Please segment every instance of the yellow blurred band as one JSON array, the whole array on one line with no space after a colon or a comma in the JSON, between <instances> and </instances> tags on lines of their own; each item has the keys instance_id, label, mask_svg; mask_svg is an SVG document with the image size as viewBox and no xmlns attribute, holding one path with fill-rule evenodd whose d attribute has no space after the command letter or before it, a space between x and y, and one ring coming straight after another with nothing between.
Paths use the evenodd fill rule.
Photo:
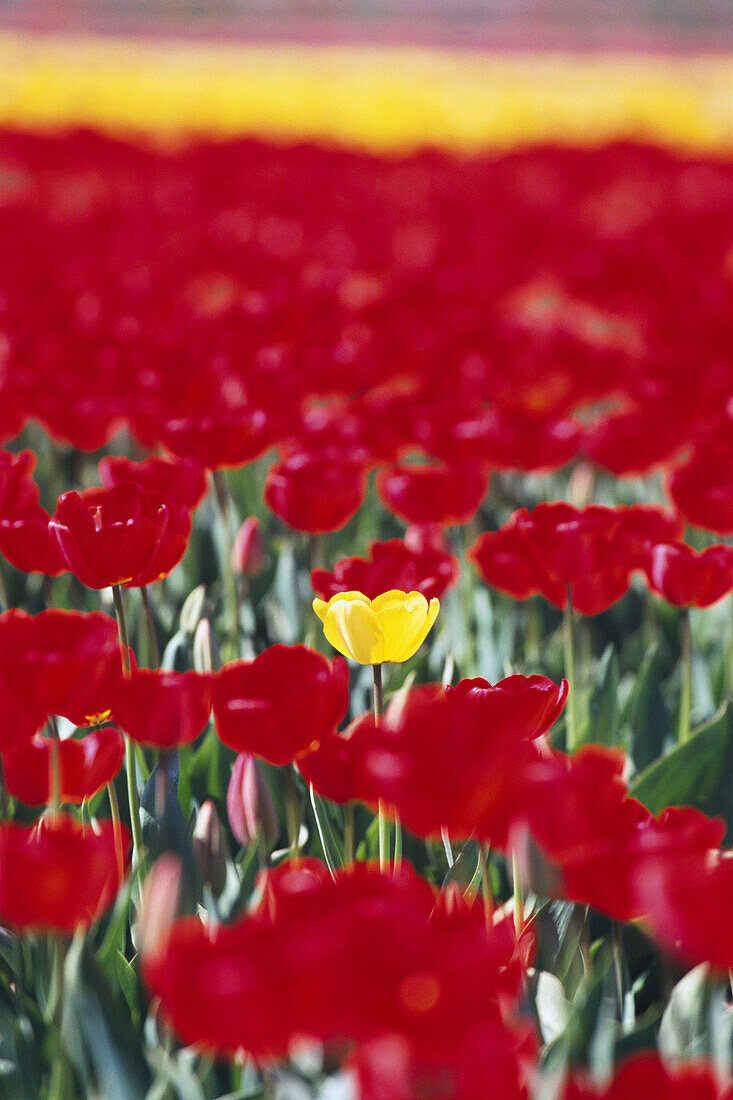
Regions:
<instances>
[{"instance_id":1,"label":"yellow blurred band","mask_svg":"<svg viewBox=\"0 0 733 1100\"><path fill-rule=\"evenodd\" d=\"M626 136L691 150L729 152L733 149L733 56L630 54L505 54L404 46L229 45L207 42L47 36L0 31L0 125L47 130L83 125L122 135L143 134L169 144L197 136L255 135L270 139L327 141L382 152L407 150L426 145L467 151L545 141L588 144Z\"/></svg>"}]
</instances>

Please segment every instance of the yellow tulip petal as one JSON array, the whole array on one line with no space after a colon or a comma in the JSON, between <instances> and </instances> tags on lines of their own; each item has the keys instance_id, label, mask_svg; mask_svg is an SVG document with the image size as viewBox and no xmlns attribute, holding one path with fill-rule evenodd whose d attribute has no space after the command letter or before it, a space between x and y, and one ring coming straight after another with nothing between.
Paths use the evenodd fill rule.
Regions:
<instances>
[{"instance_id":1,"label":"yellow tulip petal","mask_svg":"<svg viewBox=\"0 0 733 1100\"><path fill-rule=\"evenodd\" d=\"M339 599L334 597L330 603L324 622L324 633L330 644L342 654L353 659L362 664L372 664L381 663L384 659L384 632L368 600L364 596L360 599Z\"/></svg>"},{"instance_id":2,"label":"yellow tulip petal","mask_svg":"<svg viewBox=\"0 0 733 1100\"><path fill-rule=\"evenodd\" d=\"M373 607L385 634L385 660L399 662L405 660L414 653L417 647L415 641L420 634L427 618L428 606L425 597L418 593L384 593L373 602Z\"/></svg>"},{"instance_id":3,"label":"yellow tulip petal","mask_svg":"<svg viewBox=\"0 0 733 1100\"><path fill-rule=\"evenodd\" d=\"M426 619L420 632L414 641L414 647L409 655L410 657L420 647L427 636L435 621L440 607L439 600L433 596L430 601L428 606Z\"/></svg>"},{"instance_id":4,"label":"yellow tulip petal","mask_svg":"<svg viewBox=\"0 0 733 1100\"><path fill-rule=\"evenodd\" d=\"M322 622L324 622L328 607L328 603L320 598L315 598L312 604L313 610Z\"/></svg>"}]
</instances>

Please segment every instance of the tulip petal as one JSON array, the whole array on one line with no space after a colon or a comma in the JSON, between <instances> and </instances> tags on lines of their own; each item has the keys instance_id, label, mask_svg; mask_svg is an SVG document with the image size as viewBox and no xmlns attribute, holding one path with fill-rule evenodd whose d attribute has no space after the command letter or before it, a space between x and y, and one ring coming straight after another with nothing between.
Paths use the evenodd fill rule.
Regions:
<instances>
[{"instance_id":1,"label":"tulip petal","mask_svg":"<svg viewBox=\"0 0 733 1100\"><path fill-rule=\"evenodd\" d=\"M418 593L390 592L379 597L373 602L373 607L385 634L385 660L399 662L407 659L416 649L415 641L422 629L427 617L428 604L424 596Z\"/></svg>"},{"instance_id":2,"label":"tulip petal","mask_svg":"<svg viewBox=\"0 0 733 1100\"><path fill-rule=\"evenodd\" d=\"M338 595L331 600L324 622L324 633L326 638L336 650L362 664L372 664L381 663L384 659L385 640L383 629L368 600L363 597L359 599L340 598ZM347 593L342 595L348 597L354 594Z\"/></svg>"}]
</instances>

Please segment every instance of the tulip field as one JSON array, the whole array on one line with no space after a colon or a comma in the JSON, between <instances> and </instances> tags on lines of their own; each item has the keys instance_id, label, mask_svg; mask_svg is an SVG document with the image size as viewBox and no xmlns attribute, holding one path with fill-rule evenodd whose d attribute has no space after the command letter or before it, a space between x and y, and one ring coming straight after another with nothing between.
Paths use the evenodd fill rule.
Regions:
<instances>
[{"instance_id":1,"label":"tulip field","mask_svg":"<svg viewBox=\"0 0 733 1100\"><path fill-rule=\"evenodd\" d=\"M733 158L675 99L662 128L585 140L522 133L516 142L427 140L404 149L321 137L227 131L159 142L109 125L100 119L45 127L19 103L0 119L0 1100L733 1100Z\"/></svg>"}]
</instances>

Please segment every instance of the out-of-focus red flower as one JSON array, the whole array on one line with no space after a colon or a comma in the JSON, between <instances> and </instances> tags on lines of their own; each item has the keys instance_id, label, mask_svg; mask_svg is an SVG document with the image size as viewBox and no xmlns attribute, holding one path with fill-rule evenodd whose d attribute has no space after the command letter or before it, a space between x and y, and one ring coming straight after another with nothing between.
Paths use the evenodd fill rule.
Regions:
<instances>
[{"instance_id":1,"label":"out-of-focus red flower","mask_svg":"<svg viewBox=\"0 0 733 1100\"><path fill-rule=\"evenodd\" d=\"M191 671L182 672L160 669L135 669L130 676L119 678L111 704L114 717L133 740L140 743L167 749L189 742L202 733L208 721L211 710L212 675Z\"/></svg>"},{"instance_id":2,"label":"out-of-focus red flower","mask_svg":"<svg viewBox=\"0 0 733 1100\"><path fill-rule=\"evenodd\" d=\"M622 545L622 554L626 554L629 564L636 569L644 569L650 549L658 543L673 541L682 537L685 525L681 517L658 506L640 504L628 506L616 506L615 511L619 521L618 538Z\"/></svg>"},{"instance_id":3,"label":"out-of-focus red flower","mask_svg":"<svg viewBox=\"0 0 733 1100\"><path fill-rule=\"evenodd\" d=\"M226 797L228 819L233 833L240 844L246 847L261 834L268 848L273 845L280 831L280 826L270 791L254 756L247 753L239 753L234 763Z\"/></svg>"},{"instance_id":4,"label":"out-of-focus red flower","mask_svg":"<svg viewBox=\"0 0 733 1100\"><path fill-rule=\"evenodd\" d=\"M583 904L587 904L619 920L630 921L642 915L633 885L640 868L653 861L672 870L685 854L702 853L719 844L725 829L724 823L690 808L669 808L656 817L641 804L628 796L622 773L625 761L623 754L596 746L585 746L572 758L553 752L529 767L525 775L526 797L518 801L513 836L515 847L527 857L525 873L532 880L532 861L520 835L525 826L552 869L549 880L556 883L556 890L543 883L544 891Z\"/></svg>"},{"instance_id":5,"label":"out-of-focus red flower","mask_svg":"<svg viewBox=\"0 0 733 1100\"><path fill-rule=\"evenodd\" d=\"M32 451L25 450L16 455L6 451L0 451L0 552L17 568L25 572L38 572L55 576L65 571L65 563L48 530L49 515L39 502L39 488L31 478L36 459Z\"/></svg>"},{"instance_id":6,"label":"out-of-focus red flower","mask_svg":"<svg viewBox=\"0 0 733 1100\"><path fill-rule=\"evenodd\" d=\"M723 1090L713 1067L702 1064L688 1064L673 1068L667 1068L656 1052L645 1052L637 1055L616 1069L613 1079L606 1085L596 1085L578 1075L569 1080L560 1094L560 1100L650 1100L723 1100Z\"/></svg>"},{"instance_id":7,"label":"out-of-focus red flower","mask_svg":"<svg viewBox=\"0 0 733 1100\"><path fill-rule=\"evenodd\" d=\"M413 689L405 698L395 697L378 725L370 715L354 721L346 734L299 761L302 773L322 795L341 802L343 794L375 805L381 801L394 805L404 824L415 834L431 838L445 828L455 837L477 836L505 848L518 790L526 770L543 752L534 741L547 731L560 713L567 694L567 683L557 686L545 678L513 676L492 686L481 679L461 681L455 689L429 685Z\"/></svg>"},{"instance_id":8,"label":"out-of-focus red flower","mask_svg":"<svg viewBox=\"0 0 733 1100\"><path fill-rule=\"evenodd\" d=\"M671 953L689 963L708 962L716 969L727 973L733 965L733 927L730 916L733 906L733 851L715 849L712 845L708 852L694 851L680 852L674 860L649 859L639 865L631 886L639 909L644 913L654 937Z\"/></svg>"},{"instance_id":9,"label":"out-of-focus red flower","mask_svg":"<svg viewBox=\"0 0 733 1100\"><path fill-rule=\"evenodd\" d=\"M507 410L494 407L479 410L455 408L449 404L447 408L437 407L427 417L418 441L428 450L446 462L482 462L494 469L550 472L571 461L578 449L581 428L574 420L542 417L520 410Z\"/></svg>"},{"instance_id":10,"label":"out-of-focus red flower","mask_svg":"<svg viewBox=\"0 0 733 1100\"><path fill-rule=\"evenodd\" d=\"M641 476L669 460L686 444L688 425L679 413L680 403L676 393L674 401L645 402L643 406L612 412L601 418L583 433L583 449L593 463L606 469L617 476Z\"/></svg>"},{"instance_id":11,"label":"out-of-focus red flower","mask_svg":"<svg viewBox=\"0 0 733 1100\"><path fill-rule=\"evenodd\" d=\"M397 590L407 592L416 591L422 593L428 601L434 597L441 598L445 591L457 581L459 570L458 560L449 553L429 547L413 549L403 539L392 539L385 542L374 542L370 545L367 558L349 557L337 562L332 572L318 568L311 572L311 582L315 591L326 601L337 592L359 591L372 600L386 591Z\"/></svg>"},{"instance_id":12,"label":"out-of-focus red flower","mask_svg":"<svg viewBox=\"0 0 733 1100\"><path fill-rule=\"evenodd\" d=\"M670 603L680 607L708 607L728 594L733 588L733 547L723 544L711 546L699 552L683 542L659 543L649 549L646 564L646 573L650 588Z\"/></svg>"},{"instance_id":13,"label":"out-of-focus red flower","mask_svg":"<svg viewBox=\"0 0 733 1100\"><path fill-rule=\"evenodd\" d=\"M445 909L437 905L435 892L405 864L393 875L381 875L373 865L357 864L332 880L324 865L305 860L283 864L262 879L262 901L254 913L233 925L208 928L192 917L178 922L170 930L164 952L143 959L143 976L154 994L160 996L162 1010L182 1039L222 1053L242 1048L265 1060L283 1055L292 1037L312 1037L325 1042L366 1041L386 1033L449 1043L481 1022L499 1022L501 1001L516 996L522 974L511 920L497 917L488 930L481 907Z\"/></svg>"},{"instance_id":14,"label":"out-of-focus red flower","mask_svg":"<svg viewBox=\"0 0 733 1100\"><path fill-rule=\"evenodd\" d=\"M583 614L597 614L623 596L628 589L633 568L638 565L639 543L644 541L644 528L647 520L638 515L629 520L626 529L623 525L623 511L601 506L577 509L563 502L539 504L531 511L519 509L498 532L481 534L468 550L467 556L474 561L486 582L520 599L539 593L558 607L566 606L569 585L574 607Z\"/></svg>"},{"instance_id":15,"label":"out-of-focus red flower","mask_svg":"<svg viewBox=\"0 0 733 1100\"><path fill-rule=\"evenodd\" d=\"M513 1030L495 1019L474 1025L466 1034L451 1042L413 1043L401 1035L386 1035L360 1046L349 1058L346 1065L355 1080L359 1100L421 1100L424 1096L436 1100L476 1100L485 1094L489 1081L491 1094L504 1100L526 1100L525 1067L534 1066L536 1059L536 1042L530 1030Z\"/></svg>"},{"instance_id":16,"label":"out-of-focus red flower","mask_svg":"<svg viewBox=\"0 0 733 1100\"><path fill-rule=\"evenodd\" d=\"M154 427L157 436L170 452L181 458L192 458L208 469L238 467L261 456L274 444L283 428L282 420L261 407L245 406L237 409L208 409L169 419Z\"/></svg>"},{"instance_id":17,"label":"out-of-focus red flower","mask_svg":"<svg viewBox=\"0 0 733 1100\"><path fill-rule=\"evenodd\" d=\"M148 584L165 577L185 554L191 523L190 512L182 505L147 493L136 484L124 483L109 489L89 489L80 493L73 491L62 494L49 527L69 568L87 588L100 588L118 584L135 587Z\"/></svg>"},{"instance_id":18,"label":"out-of-focus red flower","mask_svg":"<svg viewBox=\"0 0 733 1100\"><path fill-rule=\"evenodd\" d=\"M260 523L257 517L251 516L245 519L239 529L233 543L231 556L233 572L246 577L256 576L262 571L265 560L265 555Z\"/></svg>"},{"instance_id":19,"label":"out-of-focus red flower","mask_svg":"<svg viewBox=\"0 0 733 1100\"><path fill-rule=\"evenodd\" d=\"M733 416L723 420L716 430L695 445L692 455L688 461L671 472L666 483L667 492L680 512L690 524L704 528L721 535L733 535Z\"/></svg>"},{"instance_id":20,"label":"out-of-focus red flower","mask_svg":"<svg viewBox=\"0 0 733 1100\"><path fill-rule=\"evenodd\" d=\"M93 826L83 826L68 814L44 818L30 827L12 822L0 824L0 921L22 932L73 932L78 928L87 928L112 904L121 883L112 822L97 823ZM123 850L129 850L129 832L121 825Z\"/></svg>"},{"instance_id":21,"label":"out-of-focus red flower","mask_svg":"<svg viewBox=\"0 0 733 1100\"><path fill-rule=\"evenodd\" d=\"M385 507L406 523L417 524L435 523L445 526L465 523L475 515L486 493L490 475L484 463L468 463L412 465L395 465L382 469L377 476L376 485L378 494Z\"/></svg>"},{"instance_id":22,"label":"out-of-focus red flower","mask_svg":"<svg viewBox=\"0 0 733 1100\"><path fill-rule=\"evenodd\" d=\"M366 490L366 476L363 467L342 454L333 454L296 452L271 467L267 475L264 492L265 501L273 512L296 530L312 533L323 533L337 530L345 525L357 511L363 501Z\"/></svg>"},{"instance_id":23,"label":"out-of-focus red flower","mask_svg":"<svg viewBox=\"0 0 733 1100\"><path fill-rule=\"evenodd\" d=\"M278 765L287 764L332 736L348 708L348 667L344 659L337 656L332 663L316 651L303 645L290 646L278 644L270 647L252 661L234 661L223 666L213 678L213 702L217 734L224 743L238 752L252 753Z\"/></svg>"},{"instance_id":24,"label":"out-of-focus red flower","mask_svg":"<svg viewBox=\"0 0 733 1100\"><path fill-rule=\"evenodd\" d=\"M122 456L105 456L98 464L101 483L106 489L125 484L136 484L144 493L179 502L189 510L193 510L202 502L207 490L207 475L205 470L195 459L185 458L174 460L153 456L137 462Z\"/></svg>"},{"instance_id":25,"label":"out-of-focus red flower","mask_svg":"<svg viewBox=\"0 0 733 1100\"><path fill-rule=\"evenodd\" d=\"M124 755L124 740L119 731L112 727L104 727L91 732L79 740L69 738L58 743L59 796L61 801L78 804L91 797L114 778L120 769ZM52 757L54 741L49 737L36 736L3 754L3 765L7 789L10 794L29 805L47 805L52 795Z\"/></svg>"},{"instance_id":26,"label":"out-of-focus red flower","mask_svg":"<svg viewBox=\"0 0 733 1100\"><path fill-rule=\"evenodd\" d=\"M0 749L5 749L37 731L49 715L62 715L78 725L86 725L96 716L108 710L112 687L122 670L116 622L100 612L88 613L50 609L35 616L13 609L0 615L0 684L3 689L5 713Z\"/></svg>"}]
</instances>

